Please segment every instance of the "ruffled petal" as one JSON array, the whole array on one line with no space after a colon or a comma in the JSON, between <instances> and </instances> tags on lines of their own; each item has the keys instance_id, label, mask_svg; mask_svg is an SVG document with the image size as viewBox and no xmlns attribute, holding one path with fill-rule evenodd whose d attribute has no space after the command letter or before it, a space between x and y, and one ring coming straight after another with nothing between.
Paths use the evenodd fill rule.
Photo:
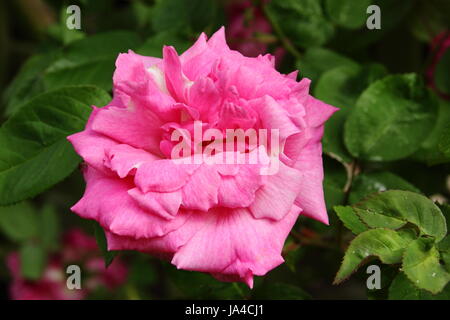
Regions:
<instances>
[{"instance_id":1,"label":"ruffled petal","mask_svg":"<svg viewBox=\"0 0 450 320\"><path fill-rule=\"evenodd\" d=\"M153 213L142 209L132 197L128 194L128 190L133 188L132 182L128 180L106 175L88 166L85 170L84 175L87 185L83 197L70 209L84 218L96 220L107 230L119 235L132 237L138 239L165 235L167 233L178 228L184 222L183 219L176 219L168 221Z\"/></svg>"},{"instance_id":2,"label":"ruffled petal","mask_svg":"<svg viewBox=\"0 0 450 320\"><path fill-rule=\"evenodd\" d=\"M185 102L187 90L189 86L189 81L184 75L182 71L181 63L176 51L173 46L164 46L163 51L163 56L164 70L166 85L168 90L175 99L179 102Z\"/></svg>"},{"instance_id":3,"label":"ruffled petal","mask_svg":"<svg viewBox=\"0 0 450 320\"><path fill-rule=\"evenodd\" d=\"M213 165L203 164L195 172L190 179L182 189L182 195L183 199L182 201L183 207L195 210L207 211L218 203L218 191L221 181L221 177Z\"/></svg>"},{"instance_id":4,"label":"ruffled petal","mask_svg":"<svg viewBox=\"0 0 450 320\"><path fill-rule=\"evenodd\" d=\"M197 56L202 53L206 50L208 49L207 41L207 37L205 33L202 32L199 37L193 45L182 54L180 56L180 60L183 64Z\"/></svg>"},{"instance_id":5,"label":"ruffled petal","mask_svg":"<svg viewBox=\"0 0 450 320\"><path fill-rule=\"evenodd\" d=\"M175 254L171 262L180 269L207 272L223 277L234 276L251 286L253 275L263 275L284 261L280 254L285 240L298 216L300 209L294 206L291 211L284 219L277 221L265 219L255 219L247 209L235 209L231 210L213 209L204 215L204 226L183 246Z\"/></svg>"},{"instance_id":6,"label":"ruffled petal","mask_svg":"<svg viewBox=\"0 0 450 320\"><path fill-rule=\"evenodd\" d=\"M208 119L208 114L213 112L217 112L219 105L221 101L221 97L216 87L211 79L206 77L203 77L194 82L194 83L189 90L189 105L197 109L200 115L200 118L204 120Z\"/></svg>"},{"instance_id":7,"label":"ruffled petal","mask_svg":"<svg viewBox=\"0 0 450 320\"><path fill-rule=\"evenodd\" d=\"M223 175L221 179L218 198L220 206L231 208L248 207L255 199L255 193L260 188L263 183L263 179L260 173L261 166L255 165L240 165L237 173L233 175Z\"/></svg>"},{"instance_id":8,"label":"ruffled petal","mask_svg":"<svg viewBox=\"0 0 450 320\"><path fill-rule=\"evenodd\" d=\"M300 190L296 200L296 205L300 206L303 210L303 215L310 217L326 224L328 224L328 217L325 204L323 188L322 182L324 177L322 159L322 147L320 141L323 134L323 127L319 127L314 130L312 134L313 137L309 143L300 152L294 166L301 173L300 184Z\"/></svg>"},{"instance_id":9,"label":"ruffled petal","mask_svg":"<svg viewBox=\"0 0 450 320\"><path fill-rule=\"evenodd\" d=\"M208 41L207 43L209 47L216 51L216 53L224 53L230 51L230 50L226 42L225 32L225 28L222 26L219 30L214 33Z\"/></svg>"},{"instance_id":10,"label":"ruffled petal","mask_svg":"<svg viewBox=\"0 0 450 320\"><path fill-rule=\"evenodd\" d=\"M159 256L163 255L166 258L171 259L176 251L182 246L199 230L204 226L204 217L205 213L201 213L181 210L173 220L182 220L180 227L162 236L143 239L136 239L132 237L121 236L109 231L106 231L108 250L136 250L153 254Z\"/></svg>"},{"instance_id":11,"label":"ruffled petal","mask_svg":"<svg viewBox=\"0 0 450 320\"><path fill-rule=\"evenodd\" d=\"M134 171L141 165L146 162L150 162L158 160L160 158L146 151L141 149L137 149L125 144L118 144L105 149L105 157L104 162L105 166L109 168L113 171L117 173L120 178L123 178L130 174L134 174Z\"/></svg>"},{"instance_id":12,"label":"ruffled petal","mask_svg":"<svg viewBox=\"0 0 450 320\"><path fill-rule=\"evenodd\" d=\"M300 132L300 129L296 126L287 113L271 96L265 96L260 99L252 100L250 103L254 110L258 111L262 127L270 132L274 129L279 129L279 137L281 142L285 141L288 137L295 134Z\"/></svg>"},{"instance_id":13,"label":"ruffled petal","mask_svg":"<svg viewBox=\"0 0 450 320\"><path fill-rule=\"evenodd\" d=\"M301 172L286 165L282 162L275 159L271 161L277 161L278 170L275 174L267 175L264 185L256 192L255 199L248 209L256 219L266 218L276 220L282 219L289 213L300 190L302 176Z\"/></svg>"},{"instance_id":14,"label":"ruffled petal","mask_svg":"<svg viewBox=\"0 0 450 320\"><path fill-rule=\"evenodd\" d=\"M164 159L158 161L148 162L141 165L136 172L134 181L141 191L145 193L150 191L159 192L170 192L175 191L186 185L194 171L198 168L198 165L184 164L178 162L174 160Z\"/></svg>"},{"instance_id":15,"label":"ruffled petal","mask_svg":"<svg viewBox=\"0 0 450 320\"><path fill-rule=\"evenodd\" d=\"M128 190L128 193L142 208L162 217L168 220L174 219L178 212L181 204L182 197L180 191L164 193L158 192L150 192L144 193L138 188L135 188Z\"/></svg>"},{"instance_id":16,"label":"ruffled petal","mask_svg":"<svg viewBox=\"0 0 450 320\"><path fill-rule=\"evenodd\" d=\"M113 80L114 84L125 82L126 83L140 82L144 81L147 77L144 70L153 66L161 63L161 58L148 57L139 55L135 53L131 50L129 50L128 53L123 53L118 55L116 62L116 68L113 76Z\"/></svg>"},{"instance_id":17,"label":"ruffled petal","mask_svg":"<svg viewBox=\"0 0 450 320\"><path fill-rule=\"evenodd\" d=\"M111 107L107 109L100 109L92 121L92 129L97 132L109 137L123 144L127 144L133 147L146 150L157 155L161 155L159 145L161 138L162 132L160 128L162 124L161 120L150 110L141 108L123 108Z\"/></svg>"},{"instance_id":18,"label":"ruffled petal","mask_svg":"<svg viewBox=\"0 0 450 320\"><path fill-rule=\"evenodd\" d=\"M154 64L148 64L139 56L130 51L128 54L120 54L116 62L117 67L114 76L114 98L110 105L113 106L128 107L134 109L138 108L144 112L151 112L157 116L161 121L173 121L180 117L178 112L172 108L175 101L170 95L166 87L162 63L162 60L155 58Z\"/></svg>"},{"instance_id":19,"label":"ruffled petal","mask_svg":"<svg viewBox=\"0 0 450 320\"><path fill-rule=\"evenodd\" d=\"M309 95L307 101L304 105L306 110L306 120L309 127L317 127L323 125L325 121L329 119L333 113L339 110L339 109L323 102Z\"/></svg>"},{"instance_id":20,"label":"ruffled petal","mask_svg":"<svg viewBox=\"0 0 450 320\"><path fill-rule=\"evenodd\" d=\"M118 145L118 142L102 134L96 132L92 130L92 123L100 110L94 106L85 130L71 135L67 137L73 146L76 152L82 157L85 162L98 170L105 171L104 162L105 150Z\"/></svg>"}]
</instances>

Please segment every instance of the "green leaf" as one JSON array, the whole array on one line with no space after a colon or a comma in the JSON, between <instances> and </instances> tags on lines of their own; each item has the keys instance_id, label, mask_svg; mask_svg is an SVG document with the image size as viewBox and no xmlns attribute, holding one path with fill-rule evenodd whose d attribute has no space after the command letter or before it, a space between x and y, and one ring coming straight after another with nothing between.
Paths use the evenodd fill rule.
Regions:
<instances>
[{"instance_id":1,"label":"green leaf","mask_svg":"<svg viewBox=\"0 0 450 320\"><path fill-rule=\"evenodd\" d=\"M450 205L448 204L441 204L437 203L437 205L440 209L444 216L446 221L449 222L450 222Z\"/></svg>"},{"instance_id":2,"label":"green leaf","mask_svg":"<svg viewBox=\"0 0 450 320\"><path fill-rule=\"evenodd\" d=\"M332 21L341 26L345 28L354 29L358 28L365 24L368 17L366 11L372 0L360 0L356 1L352 0L325 0L325 8Z\"/></svg>"},{"instance_id":3,"label":"green leaf","mask_svg":"<svg viewBox=\"0 0 450 320\"><path fill-rule=\"evenodd\" d=\"M414 7L415 2L411 1L374 0L372 0L372 4L379 6L381 11L381 29L368 30L370 29L364 27L364 28L349 30L351 29L338 28L335 35L330 42L330 46L338 48L342 51L349 52L355 52L379 41L396 26L402 23L409 13ZM366 14L367 19L370 16Z\"/></svg>"},{"instance_id":4,"label":"green leaf","mask_svg":"<svg viewBox=\"0 0 450 320\"><path fill-rule=\"evenodd\" d=\"M427 138L422 144L420 148L412 155L412 159L424 162L431 165L448 162L450 161L450 142L447 142L447 152L445 151L445 147L443 148L439 145L444 137L446 130L450 136L450 102L443 99L439 99L438 119L433 129Z\"/></svg>"},{"instance_id":5,"label":"green leaf","mask_svg":"<svg viewBox=\"0 0 450 320\"><path fill-rule=\"evenodd\" d=\"M381 275L380 273L380 288L366 289L367 298L370 300L388 300L389 289L391 284L393 280L399 273L397 265L381 264L377 266L380 268Z\"/></svg>"},{"instance_id":6,"label":"green leaf","mask_svg":"<svg viewBox=\"0 0 450 320\"><path fill-rule=\"evenodd\" d=\"M5 115L9 116L20 108L22 104L34 96L44 91L45 87L43 81L43 76L46 70L61 54L60 50L54 50L49 50L45 53L37 54L29 58L22 66L19 72L4 93L4 98L6 102Z\"/></svg>"},{"instance_id":7,"label":"green leaf","mask_svg":"<svg viewBox=\"0 0 450 320\"><path fill-rule=\"evenodd\" d=\"M94 228L95 237L99 248L102 255L104 259L105 267L106 268L112 263L114 259L117 254L117 251L109 251L108 249L106 236L104 230L97 222L93 222Z\"/></svg>"},{"instance_id":8,"label":"green leaf","mask_svg":"<svg viewBox=\"0 0 450 320\"><path fill-rule=\"evenodd\" d=\"M34 237L38 235L38 222L34 208L28 202L23 202L12 206L0 207L0 226L1 230L11 241L20 242L32 239Z\"/></svg>"},{"instance_id":9,"label":"green leaf","mask_svg":"<svg viewBox=\"0 0 450 320\"><path fill-rule=\"evenodd\" d=\"M346 252L341 266L333 283L340 283L346 279L361 265L363 261L371 256L377 256L384 264L392 264L401 262L404 250L412 240L412 234L408 232L398 232L388 229L373 229L361 233L351 242Z\"/></svg>"},{"instance_id":10,"label":"green leaf","mask_svg":"<svg viewBox=\"0 0 450 320\"><path fill-rule=\"evenodd\" d=\"M373 82L384 77L387 73L386 69L381 65L375 64L364 66L353 64L339 66L328 71L323 74L318 81L314 91L317 98L327 103L340 108L325 124L325 130L323 138L323 146L324 152L337 159L341 162L350 163L352 158L345 147L342 133L344 129L344 125L349 113L354 107L356 101L364 89Z\"/></svg>"},{"instance_id":11,"label":"green leaf","mask_svg":"<svg viewBox=\"0 0 450 320\"><path fill-rule=\"evenodd\" d=\"M141 47L137 49L136 53L147 56L158 57L162 58L162 49L164 45L169 45L174 46L179 54L183 53L184 51L188 49L191 43L176 33L169 31L165 31L151 37L147 39Z\"/></svg>"},{"instance_id":12,"label":"green leaf","mask_svg":"<svg viewBox=\"0 0 450 320\"><path fill-rule=\"evenodd\" d=\"M399 273L393 281L389 289L389 300L450 300L450 287L446 287L441 293L434 295L427 291L422 289L420 289L411 282L404 273Z\"/></svg>"},{"instance_id":13,"label":"green leaf","mask_svg":"<svg viewBox=\"0 0 450 320\"><path fill-rule=\"evenodd\" d=\"M115 67L115 61L119 53L126 52L139 46L141 42L135 33L124 31L114 31L95 35L74 41L62 49L51 49L46 52L31 57L24 65L5 93L6 106L5 114L9 116L18 110L33 97L42 92L68 85L95 85L105 90L112 90L112 77Z\"/></svg>"},{"instance_id":14,"label":"green leaf","mask_svg":"<svg viewBox=\"0 0 450 320\"><path fill-rule=\"evenodd\" d=\"M154 6L152 23L153 29L157 32L162 32L168 30L178 30L189 29L190 32L197 32L204 31L209 26L220 20L220 9L216 0L192 0L188 1L180 0L158 0Z\"/></svg>"},{"instance_id":15,"label":"green leaf","mask_svg":"<svg viewBox=\"0 0 450 320\"><path fill-rule=\"evenodd\" d=\"M440 256L438 251L434 244L434 239L430 238L420 238L411 242L405 251L403 259L402 268L403 271L410 280L418 287L429 291L435 294L441 292L450 279L450 275L440 263Z\"/></svg>"},{"instance_id":16,"label":"green leaf","mask_svg":"<svg viewBox=\"0 0 450 320\"><path fill-rule=\"evenodd\" d=\"M323 163L326 174L323 183L324 193L327 210L331 210L333 206L343 204L345 198L344 187L346 183L347 178L347 174L345 169L340 162L328 158L325 158Z\"/></svg>"},{"instance_id":17,"label":"green leaf","mask_svg":"<svg viewBox=\"0 0 450 320\"><path fill-rule=\"evenodd\" d=\"M349 111L348 109L340 109L326 122L324 134L322 140L323 152L342 163L345 164L351 163L353 158L349 153L346 148L344 144L343 137L343 130L345 121L348 115Z\"/></svg>"},{"instance_id":18,"label":"green leaf","mask_svg":"<svg viewBox=\"0 0 450 320\"><path fill-rule=\"evenodd\" d=\"M450 252L450 235L448 235L438 243L437 244L437 248L441 251L443 251ZM448 205L447 206L448 208Z\"/></svg>"},{"instance_id":19,"label":"green leaf","mask_svg":"<svg viewBox=\"0 0 450 320\"><path fill-rule=\"evenodd\" d=\"M367 160L378 161L391 161L407 157L417 150L430 133L435 124L437 115L437 103L418 76L414 74L388 76L381 80L375 82L361 94L354 109L345 123L344 137L345 145L353 156Z\"/></svg>"},{"instance_id":20,"label":"green leaf","mask_svg":"<svg viewBox=\"0 0 450 320\"><path fill-rule=\"evenodd\" d=\"M396 190L389 191L373 194L363 201L356 204L352 207L365 224L372 228L384 228L397 229L403 226L407 223L411 223L417 226L421 234L435 237L438 242L445 236L447 231L445 219L441 211L431 200L424 196L413 192Z\"/></svg>"},{"instance_id":21,"label":"green leaf","mask_svg":"<svg viewBox=\"0 0 450 320\"><path fill-rule=\"evenodd\" d=\"M314 0L271 0L267 6L267 12L272 23L278 26L286 36L298 46L305 48L312 46L319 46L326 43L333 34L334 28L332 24L325 17L320 1Z\"/></svg>"},{"instance_id":22,"label":"green leaf","mask_svg":"<svg viewBox=\"0 0 450 320\"><path fill-rule=\"evenodd\" d=\"M347 228L357 235L363 232L368 230L368 227L362 223L358 216L356 214L351 207L347 206L335 206L334 209L338 216L345 226Z\"/></svg>"},{"instance_id":23,"label":"green leaf","mask_svg":"<svg viewBox=\"0 0 450 320\"><path fill-rule=\"evenodd\" d=\"M84 129L85 125L91 111L90 105L102 106L108 103L110 99L109 95L101 89L89 86L75 86L63 88L35 97L4 123L0 129L0 143L2 147L2 153L0 153L0 205L8 205L35 196L65 178L76 168L80 159L67 140L67 136Z\"/></svg>"},{"instance_id":24,"label":"green leaf","mask_svg":"<svg viewBox=\"0 0 450 320\"><path fill-rule=\"evenodd\" d=\"M59 225L58 216L56 212L55 208L49 205L45 205L42 210L40 217L40 227L41 241L44 248L51 249L56 249L58 245L59 231Z\"/></svg>"},{"instance_id":25,"label":"green leaf","mask_svg":"<svg viewBox=\"0 0 450 320\"><path fill-rule=\"evenodd\" d=\"M317 98L327 103L340 108L345 109L353 107L361 93L372 83L382 78L388 74L385 67L379 64L371 64L361 66L353 63L338 66L323 73L318 82L314 92Z\"/></svg>"},{"instance_id":26,"label":"green leaf","mask_svg":"<svg viewBox=\"0 0 450 320\"><path fill-rule=\"evenodd\" d=\"M352 184L351 191L349 197L349 202L352 204L360 201L372 193L385 191L391 189L403 190L415 192L419 193L421 191L402 178L390 172L385 171L381 171L382 172L363 173L356 176Z\"/></svg>"},{"instance_id":27,"label":"green leaf","mask_svg":"<svg viewBox=\"0 0 450 320\"><path fill-rule=\"evenodd\" d=\"M20 263L22 276L27 279L35 280L39 279L45 267L46 263L46 255L45 251L42 246L38 245L34 243L27 243L21 247L20 252Z\"/></svg>"},{"instance_id":28,"label":"green leaf","mask_svg":"<svg viewBox=\"0 0 450 320\"><path fill-rule=\"evenodd\" d=\"M446 94L450 94L450 78L449 74L450 66L450 50L448 49L447 49L444 54L437 63L434 75L434 78L437 89L441 92Z\"/></svg>"},{"instance_id":29,"label":"green leaf","mask_svg":"<svg viewBox=\"0 0 450 320\"><path fill-rule=\"evenodd\" d=\"M341 66L357 66L357 63L350 59L340 54L325 48L316 47L312 47L307 49L301 59L296 62L297 69L299 69L301 76L308 78L312 80L312 84L315 85L316 82L323 73L334 68Z\"/></svg>"},{"instance_id":30,"label":"green leaf","mask_svg":"<svg viewBox=\"0 0 450 320\"><path fill-rule=\"evenodd\" d=\"M439 143L439 150L445 155L446 159L449 159L450 157L450 125L448 125L443 132L440 138Z\"/></svg>"},{"instance_id":31,"label":"green leaf","mask_svg":"<svg viewBox=\"0 0 450 320\"><path fill-rule=\"evenodd\" d=\"M447 235L444 239L437 243L437 247L439 251L441 258L441 259L444 264L445 269L446 267L447 272L450 272L450 235ZM446 206L447 210L450 210L448 205Z\"/></svg>"},{"instance_id":32,"label":"green leaf","mask_svg":"<svg viewBox=\"0 0 450 320\"><path fill-rule=\"evenodd\" d=\"M115 61L119 53L124 53L139 46L141 42L135 33L124 31L115 31L113 32L101 33L71 43L65 48L63 56L52 63L47 69L44 76L44 83L46 88L57 88L68 85L94 85L109 91L112 87L112 77L115 67Z\"/></svg>"}]
</instances>

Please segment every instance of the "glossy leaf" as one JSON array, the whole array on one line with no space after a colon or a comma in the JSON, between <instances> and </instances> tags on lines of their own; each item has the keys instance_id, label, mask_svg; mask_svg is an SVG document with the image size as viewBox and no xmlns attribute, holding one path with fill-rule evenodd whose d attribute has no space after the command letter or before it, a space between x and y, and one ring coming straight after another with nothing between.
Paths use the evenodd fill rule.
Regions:
<instances>
[{"instance_id":1,"label":"glossy leaf","mask_svg":"<svg viewBox=\"0 0 450 320\"><path fill-rule=\"evenodd\" d=\"M439 251L442 262L444 263L444 267L446 268L447 272L450 272L450 235L448 235L436 245Z\"/></svg>"},{"instance_id":2,"label":"glossy leaf","mask_svg":"<svg viewBox=\"0 0 450 320\"><path fill-rule=\"evenodd\" d=\"M333 25L326 19L320 2L315 0L272 0L267 6L267 12L272 23L277 25L286 36L297 45L301 47L319 46L327 42L332 35L334 31Z\"/></svg>"},{"instance_id":3,"label":"glossy leaf","mask_svg":"<svg viewBox=\"0 0 450 320\"><path fill-rule=\"evenodd\" d=\"M296 65L299 70L302 77L308 78L312 80L312 85L315 86L316 82L324 72L328 71L340 66L349 66L347 67L357 66L357 63L349 58L331 50L325 48L317 47L312 47L307 49L302 57L297 61Z\"/></svg>"},{"instance_id":4,"label":"glossy leaf","mask_svg":"<svg viewBox=\"0 0 450 320\"><path fill-rule=\"evenodd\" d=\"M374 83L365 90L357 101L356 106L345 123L344 140L347 148L354 157L373 161L388 161L397 160L408 156L415 152L430 133L435 124L437 115L437 103L417 75L413 74L389 76Z\"/></svg>"},{"instance_id":5,"label":"glossy leaf","mask_svg":"<svg viewBox=\"0 0 450 320\"><path fill-rule=\"evenodd\" d=\"M435 237L438 242L445 236L447 231L445 218L439 208L429 199L422 195L407 191L391 190L389 191L373 194L365 199L365 200L354 205L353 208L366 225L372 228L384 228L397 229L408 223L415 224L422 234Z\"/></svg>"},{"instance_id":6,"label":"glossy leaf","mask_svg":"<svg viewBox=\"0 0 450 320\"><path fill-rule=\"evenodd\" d=\"M37 54L31 57L24 63L19 72L4 93L6 104L5 114L9 116L17 110L28 100L34 96L42 92L45 88L43 81L43 78L45 71L61 54L60 50L56 49L49 50L45 53Z\"/></svg>"},{"instance_id":7,"label":"glossy leaf","mask_svg":"<svg viewBox=\"0 0 450 320\"><path fill-rule=\"evenodd\" d=\"M324 169L327 173L324 178L323 184L325 200L326 204L327 210L331 210L333 206L343 204L345 197L344 189L346 182L347 178L347 174L345 168L339 162L332 159L325 158L323 163Z\"/></svg>"},{"instance_id":8,"label":"glossy leaf","mask_svg":"<svg viewBox=\"0 0 450 320\"><path fill-rule=\"evenodd\" d=\"M357 176L356 177L353 182L349 198L349 202L352 204L362 200L366 197L372 193L376 192L380 192L392 189L403 190L415 192L419 192L421 191L407 181L400 177L390 172L386 171L381 171L379 172L363 173Z\"/></svg>"},{"instance_id":9,"label":"glossy leaf","mask_svg":"<svg viewBox=\"0 0 450 320\"><path fill-rule=\"evenodd\" d=\"M372 0L360 0L356 1L352 0L326 0L325 5L326 11L332 20L334 22L340 26L347 28L352 29L358 28L365 24L368 17L366 13L367 7L371 4Z\"/></svg>"},{"instance_id":10,"label":"glossy leaf","mask_svg":"<svg viewBox=\"0 0 450 320\"><path fill-rule=\"evenodd\" d=\"M448 287L440 293L436 295L434 295L427 291L419 288L410 281L404 273L399 273L393 281L389 289L389 299L392 300L450 300L450 287Z\"/></svg>"},{"instance_id":11,"label":"glossy leaf","mask_svg":"<svg viewBox=\"0 0 450 320\"><path fill-rule=\"evenodd\" d=\"M418 287L429 291L435 294L441 292L450 280L450 275L440 263L440 256L438 251L434 244L433 238L420 238L410 243L404 254L402 266L402 270L411 281Z\"/></svg>"},{"instance_id":12,"label":"glossy leaf","mask_svg":"<svg viewBox=\"0 0 450 320\"><path fill-rule=\"evenodd\" d=\"M348 152L344 144L342 131L343 133L344 124L350 112L353 108L362 91L373 82L381 78L386 75L386 71L384 67L376 64L364 66L353 64L340 66L332 69L324 73L318 81L314 91L317 98L336 107L341 108L325 123L325 130L323 138L323 146L324 152L337 159L342 162L348 163L352 161L352 156Z\"/></svg>"},{"instance_id":13,"label":"glossy leaf","mask_svg":"<svg viewBox=\"0 0 450 320\"><path fill-rule=\"evenodd\" d=\"M116 31L91 36L71 43L65 48L63 56L55 61L47 69L44 76L44 84L47 89L53 89L68 85L94 85L106 90L112 89L112 76L115 69L115 61L119 53L126 53L130 49L134 49L140 45L140 40L135 33L124 31Z\"/></svg>"},{"instance_id":14,"label":"glossy leaf","mask_svg":"<svg viewBox=\"0 0 450 320\"><path fill-rule=\"evenodd\" d=\"M187 49L188 49L191 43L179 35L174 32L166 31L158 34L147 39L142 46L138 47L140 48L136 50L136 53L147 56L157 57L162 58L162 49L164 45L170 45L176 48L176 49L179 54L183 53Z\"/></svg>"},{"instance_id":15,"label":"glossy leaf","mask_svg":"<svg viewBox=\"0 0 450 320\"><path fill-rule=\"evenodd\" d=\"M438 147L439 147L440 152L443 153L446 159L450 159L450 125L448 125L443 132L440 138Z\"/></svg>"},{"instance_id":16,"label":"glossy leaf","mask_svg":"<svg viewBox=\"0 0 450 320\"><path fill-rule=\"evenodd\" d=\"M430 165L440 164L441 163L450 162L450 138L447 143L447 147L441 146L440 143L446 143L440 141L445 139L446 131L449 136L450 134L450 102L443 99L439 99L438 119L433 129L430 134L417 151L412 155L412 159L424 162Z\"/></svg>"},{"instance_id":17,"label":"glossy leaf","mask_svg":"<svg viewBox=\"0 0 450 320\"><path fill-rule=\"evenodd\" d=\"M345 226L347 228L352 231L356 235L368 230L368 228L360 219L356 214L351 207L347 206L335 206L334 209L338 216Z\"/></svg>"},{"instance_id":18,"label":"glossy leaf","mask_svg":"<svg viewBox=\"0 0 450 320\"><path fill-rule=\"evenodd\" d=\"M214 0L193 0L189 1L179 0L158 0L153 9L152 18L152 26L155 31L160 32L170 30L182 30L187 29L192 32L204 31L208 26L214 23L218 20L220 12L218 2Z\"/></svg>"},{"instance_id":19,"label":"glossy leaf","mask_svg":"<svg viewBox=\"0 0 450 320\"><path fill-rule=\"evenodd\" d=\"M80 161L79 156L74 152L73 148L66 138L70 134L83 130L91 110L90 105L102 106L108 103L110 99L109 95L101 89L89 86L76 86L62 88L39 96L33 99L6 121L0 129L0 142L2 149L0 156L0 204L5 205L17 202L34 196L62 180L70 174L77 166Z\"/></svg>"},{"instance_id":20,"label":"glossy leaf","mask_svg":"<svg viewBox=\"0 0 450 320\"><path fill-rule=\"evenodd\" d=\"M346 252L341 266L337 274L334 283L340 283L346 279L362 264L363 260L376 255L383 263L390 264L401 262L404 250L412 240L413 236L410 232L399 232L388 229L383 229L379 228L366 231L359 234L350 244Z\"/></svg>"}]
</instances>

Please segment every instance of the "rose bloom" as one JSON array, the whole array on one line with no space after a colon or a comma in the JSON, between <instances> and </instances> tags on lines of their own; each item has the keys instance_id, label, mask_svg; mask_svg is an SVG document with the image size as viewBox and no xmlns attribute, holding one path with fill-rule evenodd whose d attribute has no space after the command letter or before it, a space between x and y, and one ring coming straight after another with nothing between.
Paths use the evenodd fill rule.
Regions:
<instances>
[{"instance_id":1,"label":"rose bloom","mask_svg":"<svg viewBox=\"0 0 450 320\"><path fill-rule=\"evenodd\" d=\"M162 59L137 55L131 51L118 57L113 78L113 100L103 108L94 107L85 130L68 137L77 152L85 160L84 175L87 185L82 199L71 208L83 218L96 220L105 229L109 250L138 250L167 259L179 269L206 272L223 281L242 281L253 287L253 275L263 275L283 262L281 251L285 240L300 213L328 224L322 186L323 174L321 140L324 123L337 109L313 98L309 93L309 79L296 80L296 72L284 76L275 70L273 57L269 55L250 58L230 49L226 44L224 27L208 39L203 33L193 46L180 56L172 46L164 46ZM230 129L256 129L279 130L279 157L271 146L245 144L245 153L264 155L260 157L279 162L277 173L263 176L260 170L264 165L263 161L253 164L244 163L232 164L182 164L172 159L172 153L178 142L172 140L173 131L189 133L191 137L195 121L200 121L204 129L216 129L220 132ZM206 137L199 145L208 145L212 141ZM241 151L230 151L237 158L242 156Z\"/></svg>"},{"instance_id":2,"label":"rose bloom","mask_svg":"<svg viewBox=\"0 0 450 320\"><path fill-rule=\"evenodd\" d=\"M50 256L48 263L41 276L38 280L28 280L23 278L20 271L20 256L16 253L11 253L7 258L7 264L12 276L12 281L10 287L10 298L16 300L78 300L86 298L88 294L100 286L105 287L111 291L125 282L127 275L127 268L117 257L108 268L105 268L103 259L100 254L95 239L89 236L77 229L73 229L64 234L63 247L61 252ZM80 265L82 279L81 284L81 289L68 290L66 282L69 275L66 272L66 267L72 264Z\"/></svg>"}]
</instances>

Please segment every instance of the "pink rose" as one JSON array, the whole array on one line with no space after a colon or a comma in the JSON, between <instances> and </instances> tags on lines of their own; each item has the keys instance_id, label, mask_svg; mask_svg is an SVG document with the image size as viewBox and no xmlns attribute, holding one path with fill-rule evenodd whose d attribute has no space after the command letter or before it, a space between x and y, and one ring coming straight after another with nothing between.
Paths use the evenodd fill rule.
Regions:
<instances>
[{"instance_id":1,"label":"pink rose","mask_svg":"<svg viewBox=\"0 0 450 320\"><path fill-rule=\"evenodd\" d=\"M228 48L223 27L209 39L203 33L191 48L179 56L173 47L164 46L162 59L141 56L131 52L118 55L114 77L114 98L105 108L94 108L85 130L68 138L85 162L84 174L87 184L84 196L71 209L82 217L97 220L106 231L109 250L137 250L168 259L178 268L209 273L222 281L242 281L253 287L253 275L263 275L283 262L281 251L285 240L300 213L328 224L322 188L323 171L321 141L324 123L336 109L308 95L310 80L296 81L297 71L285 76L275 70L273 57L269 55L250 58ZM235 128L256 132L256 139L240 140L225 136L228 130L235 134ZM226 152L214 147L227 145ZM220 162L229 156L232 162ZM210 132L224 136L217 138ZM205 134L198 134L199 127Z\"/></svg>"},{"instance_id":2,"label":"pink rose","mask_svg":"<svg viewBox=\"0 0 450 320\"><path fill-rule=\"evenodd\" d=\"M16 300L78 300L86 298L91 292L100 286L106 287L111 290L121 285L126 281L127 273L127 269L120 259L115 259L108 268L105 268L103 259L100 255L95 239L87 235L80 230L76 229L72 229L64 235L63 246L61 253L54 254L49 257L49 261L40 279L34 281L28 280L23 278L20 271L20 259L17 253L10 254L7 258L7 264L12 276L12 281L10 287L10 298ZM73 264L79 265L82 273L82 278L81 289L68 290L66 282L67 281L66 266Z\"/></svg>"}]
</instances>

